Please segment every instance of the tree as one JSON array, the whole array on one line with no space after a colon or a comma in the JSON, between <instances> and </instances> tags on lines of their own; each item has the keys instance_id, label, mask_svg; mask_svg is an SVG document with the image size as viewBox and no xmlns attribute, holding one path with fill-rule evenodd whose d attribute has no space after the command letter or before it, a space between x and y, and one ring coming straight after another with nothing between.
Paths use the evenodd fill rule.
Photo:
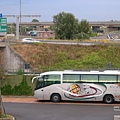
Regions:
<instances>
[{"instance_id":1,"label":"tree","mask_svg":"<svg viewBox=\"0 0 120 120\"><path fill-rule=\"evenodd\" d=\"M90 37L91 31L89 24L90 23L86 21L88 20L83 20L85 19L81 20L81 21L78 26L78 34L77 35L79 39L88 39Z\"/></svg>"},{"instance_id":2,"label":"tree","mask_svg":"<svg viewBox=\"0 0 120 120\"><path fill-rule=\"evenodd\" d=\"M0 119L2 116L2 102L1 89L1 83L3 75L3 69L1 65L0 70Z\"/></svg>"},{"instance_id":3,"label":"tree","mask_svg":"<svg viewBox=\"0 0 120 120\"><path fill-rule=\"evenodd\" d=\"M1 88L1 83L4 78L5 78L5 73L4 75L5 71L5 68L3 64L2 63L2 56L3 54L1 50L0 53L0 119L2 116L2 101Z\"/></svg>"},{"instance_id":4,"label":"tree","mask_svg":"<svg viewBox=\"0 0 120 120\"><path fill-rule=\"evenodd\" d=\"M53 28L54 32L55 30L56 38L63 39L67 39L71 40L69 39L74 39L74 35L77 33L78 27L78 21L74 16L73 14L69 13L62 12L54 16L53 17L53 24L54 22Z\"/></svg>"},{"instance_id":5,"label":"tree","mask_svg":"<svg viewBox=\"0 0 120 120\"><path fill-rule=\"evenodd\" d=\"M39 22L39 20L35 19L33 19L32 22Z\"/></svg>"},{"instance_id":6,"label":"tree","mask_svg":"<svg viewBox=\"0 0 120 120\"><path fill-rule=\"evenodd\" d=\"M3 71L2 58L2 52L0 50L0 119L2 115L2 103L1 90L1 83L3 75Z\"/></svg>"}]
</instances>

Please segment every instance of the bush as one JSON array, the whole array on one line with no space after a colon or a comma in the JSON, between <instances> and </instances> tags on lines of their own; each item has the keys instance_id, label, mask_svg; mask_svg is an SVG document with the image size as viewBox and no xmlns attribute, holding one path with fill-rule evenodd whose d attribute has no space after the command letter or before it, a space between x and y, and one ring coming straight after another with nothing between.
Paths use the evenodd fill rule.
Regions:
<instances>
[{"instance_id":1,"label":"bush","mask_svg":"<svg viewBox=\"0 0 120 120\"><path fill-rule=\"evenodd\" d=\"M23 70L19 69L16 73L16 75L23 75L24 74Z\"/></svg>"},{"instance_id":2,"label":"bush","mask_svg":"<svg viewBox=\"0 0 120 120\"><path fill-rule=\"evenodd\" d=\"M11 95L12 93L12 89L11 85L8 84L6 85L5 86L1 88L1 93L4 95Z\"/></svg>"},{"instance_id":3,"label":"bush","mask_svg":"<svg viewBox=\"0 0 120 120\"><path fill-rule=\"evenodd\" d=\"M1 91L2 95L32 95L32 90L31 86L28 86L28 84L26 80L26 76L23 75L23 77L22 81L18 86L16 85L12 88L10 84L7 84L1 88Z\"/></svg>"}]
</instances>

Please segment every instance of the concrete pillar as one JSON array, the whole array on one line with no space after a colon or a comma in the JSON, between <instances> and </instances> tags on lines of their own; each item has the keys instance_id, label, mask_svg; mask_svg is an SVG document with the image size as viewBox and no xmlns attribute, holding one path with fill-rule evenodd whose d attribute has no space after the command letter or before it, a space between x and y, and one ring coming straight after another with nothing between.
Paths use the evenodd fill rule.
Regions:
<instances>
[{"instance_id":1,"label":"concrete pillar","mask_svg":"<svg viewBox=\"0 0 120 120\"><path fill-rule=\"evenodd\" d=\"M18 41L19 37L19 17L16 17L16 38Z\"/></svg>"}]
</instances>

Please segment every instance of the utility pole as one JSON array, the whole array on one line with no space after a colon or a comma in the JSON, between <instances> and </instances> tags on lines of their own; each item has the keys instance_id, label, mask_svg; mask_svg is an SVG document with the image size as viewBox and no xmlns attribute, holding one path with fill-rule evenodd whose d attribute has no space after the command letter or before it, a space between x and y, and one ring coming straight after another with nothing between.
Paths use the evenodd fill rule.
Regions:
<instances>
[{"instance_id":1,"label":"utility pole","mask_svg":"<svg viewBox=\"0 0 120 120\"><path fill-rule=\"evenodd\" d=\"M41 17L41 15L3 15L4 19L5 18L11 17L16 18L16 38L18 41L19 37L19 18L21 23L21 17Z\"/></svg>"},{"instance_id":2,"label":"utility pole","mask_svg":"<svg viewBox=\"0 0 120 120\"><path fill-rule=\"evenodd\" d=\"M21 23L21 0L20 1L20 25Z\"/></svg>"},{"instance_id":3,"label":"utility pole","mask_svg":"<svg viewBox=\"0 0 120 120\"><path fill-rule=\"evenodd\" d=\"M21 0L20 1L20 26L21 24L21 17L22 13L21 8ZM20 35L21 35L21 25L19 29L20 29L19 32L20 30Z\"/></svg>"}]
</instances>

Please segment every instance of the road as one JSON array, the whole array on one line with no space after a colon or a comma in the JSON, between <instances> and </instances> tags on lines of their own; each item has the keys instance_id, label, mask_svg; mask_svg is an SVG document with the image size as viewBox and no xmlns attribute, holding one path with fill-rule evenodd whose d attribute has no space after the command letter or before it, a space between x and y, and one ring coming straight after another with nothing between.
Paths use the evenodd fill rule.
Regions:
<instances>
[{"instance_id":1,"label":"road","mask_svg":"<svg viewBox=\"0 0 120 120\"><path fill-rule=\"evenodd\" d=\"M36 39L42 43L53 44L58 44L71 45L78 45L89 46L93 45L106 44L110 44L112 41L112 43L116 43L118 45L119 42L120 44L120 39L109 40L107 41L111 41L106 43L103 39L103 42L99 42L99 39L98 42L81 42L67 41L53 40L46 40ZM9 43L14 44L16 43L16 40L8 40ZM0 42L0 46L4 46L5 47L6 46L5 42ZM27 41L25 44L31 44L29 42L27 43Z\"/></svg>"},{"instance_id":2,"label":"road","mask_svg":"<svg viewBox=\"0 0 120 120\"><path fill-rule=\"evenodd\" d=\"M101 44L99 43L86 42L72 42L66 41L52 40L53 41L49 40L39 40L43 43L54 44L58 44L71 45L83 45L88 46L90 45Z\"/></svg>"},{"instance_id":3,"label":"road","mask_svg":"<svg viewBox=\"0 0 120 120\"><path fill-rule=\"evenodd\" d=\"M114 106L112 105L100 105L102 104L97 105L92 103L87 104L83 102L83 104L79 103L79 102L75 104L67 103L66 102L60 103L45 102L29 103L18 103L10 102L7 102L3 103L4 106L7 114L13 115L16 119L17 120L114 120L114 115L120 115L120 112L114 111Z\"/></svg>"}]
</instances>

